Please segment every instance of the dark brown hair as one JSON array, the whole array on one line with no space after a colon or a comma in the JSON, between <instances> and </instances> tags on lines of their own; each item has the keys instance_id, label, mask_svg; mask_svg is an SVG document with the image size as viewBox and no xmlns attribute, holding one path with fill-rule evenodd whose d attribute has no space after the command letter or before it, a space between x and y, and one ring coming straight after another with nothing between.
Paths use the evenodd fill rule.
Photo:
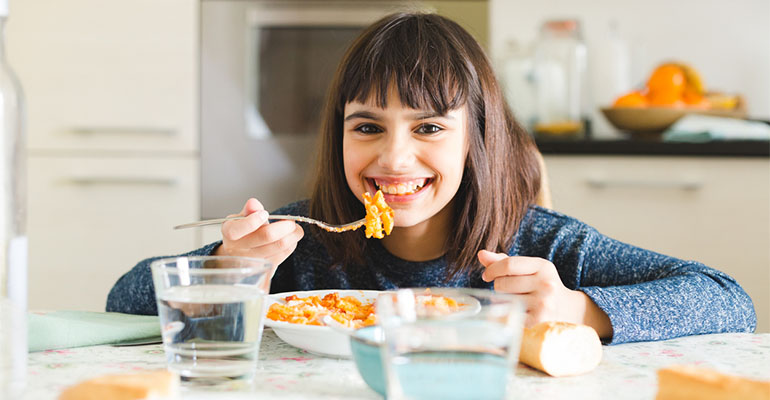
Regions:
<instances>
[{"instance_id":1,"label":"dark brown hair","mask_svg":"<svg viewBox=\"0 0 770 400\"><path fill-rule=\"evenodd\" d=\"M528 206L534 202L540 183L540 173L532 138L515 120L504 99L492 68L481 47L472 36L455 22L435 14L413 13L400 13L386 16L369 27L355 40L343 58L330 88L324 112L316 175L313 185L310 207L310 216L334 223L348 222L362 217L366 211L347 185L344 171L342 148L344 108L346 103L356 101L364 103L370 100L385 108L389 84L396 87L402 104L415 109L432 110L441 114L463 106L467 106L468 116L469 150L461 184L454 198L454 231L450 232L445 248L451 277L480 267L475 254L481 249L507 252ZM344 266L362 262L366 238L360 231L341 234L319 235L331 257Z\"/></svg>"}]
</instances>

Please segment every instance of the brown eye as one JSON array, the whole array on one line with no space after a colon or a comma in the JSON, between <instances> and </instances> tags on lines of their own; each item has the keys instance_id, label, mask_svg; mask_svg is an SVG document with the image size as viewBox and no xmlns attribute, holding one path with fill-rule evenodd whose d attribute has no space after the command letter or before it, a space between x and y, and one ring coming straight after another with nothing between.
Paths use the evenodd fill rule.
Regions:
<instances>
[{"instance_id":1,"label":"brown eye","mask_svg":"<svg viewBox=\"0 0 770 400\"><path fill-rule=\"evenodd\" d=\"M416 131L416 132L422 134L434 134L439 132L442 131L442 128L436 125L432 124L421 124Z\"/></svg>"},{"instance_id":2,"label":"brown eye","mask_svg":"<svg viewBox=\"0 0 770 400\"><path fill-rule=\"evenodd\" d=\"M381 129L375 125L371 124L362 124L355 128L354 130L360 132L364 134L373 134L380 133Z\"/></svg>"}]
</instances>

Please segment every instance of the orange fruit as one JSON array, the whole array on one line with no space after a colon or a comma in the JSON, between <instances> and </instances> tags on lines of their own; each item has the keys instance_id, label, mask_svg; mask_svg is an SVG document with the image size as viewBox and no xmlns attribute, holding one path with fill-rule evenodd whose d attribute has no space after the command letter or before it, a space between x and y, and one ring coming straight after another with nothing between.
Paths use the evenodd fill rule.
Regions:
<instances>
[{"instance_id":1,"label":"orange fruit","mask_svg":"<svg viewBox=\"0 0 770 400\"><path fill-rule=\"evenodd\" d=\"M648 104L647 98L641 93L637 91L633 91L621 96L617 98L613 104L613 107L646 107Z\"/></svg>"},{"instance_id":2,"label":"orange fruit","mask_svg":"<svg viewBox=\"0 0 770 400\"><path fill-rule=\"evenodd\" d=\"M683 94L682 99L686 106L690 107L695 108L705 109L710 108L710 102L702 95L695 90L688 87Z\"/></svg>"},{"instance_id":3,"label":"orange fruit","mask_svg":"<svg viewBox=\"0 0 770 400\"><path fill-rule=\"evenodd\" d=\"M691 91L695 92L700 95L703 95L706 91L706 89L702 79L697 71L692 67L686 64L680 62L676 64L681 68L683 72L685 77L686 83L685 91Z\"/></svg>"},{"instance_id":4,"label":"orange fruit","mask_svg":"<svg viewBox=\"0 0 770 400\"><path fill-rule=\"evenodd\" d=\"M685 72L677 64L668 63L661 65L654 70L647 83L647 87L650 93L659 96L665 96L667 99L681 96L686 84Z\"/></svg>"},{"instance_id":5,"label":"orange fruit","mask_svg":"<svg viewBox=\"0 0 770 400\"><path fill-rule=\"evenodd\" d=\"M646 96L650 106L661 107L683 107L685 104L680 93L672 91L660 91L656 92L651 92Z\"/></svg>"}]
</instances>

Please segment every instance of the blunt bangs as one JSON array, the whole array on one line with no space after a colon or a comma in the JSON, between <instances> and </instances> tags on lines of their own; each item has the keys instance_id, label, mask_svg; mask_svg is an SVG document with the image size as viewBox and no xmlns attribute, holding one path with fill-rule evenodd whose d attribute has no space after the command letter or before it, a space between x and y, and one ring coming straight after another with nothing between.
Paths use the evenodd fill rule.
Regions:
<instances>
[{"instance_id":1,"label":"blunt bangs","mask_svg":"<svg viewBox=\"0 0 770 400\"><path fill-rule=\"evenodd\" d=\"M342 72L337 112L341 114L347 102L370 103L382 108L386 108L388 91L392 84L397 90L401 103L413 109L431 110L442 115L465 104L470 96L479 96L473 85L476 80L474 67L466 63L467 52L459 42L446 39L437 25L436 16L431 14L411 14L405 18L395 18L385 22L377 29L372 29L364 34L365 38L352 48L345 68Z\"/></svg>"}]
</instances>

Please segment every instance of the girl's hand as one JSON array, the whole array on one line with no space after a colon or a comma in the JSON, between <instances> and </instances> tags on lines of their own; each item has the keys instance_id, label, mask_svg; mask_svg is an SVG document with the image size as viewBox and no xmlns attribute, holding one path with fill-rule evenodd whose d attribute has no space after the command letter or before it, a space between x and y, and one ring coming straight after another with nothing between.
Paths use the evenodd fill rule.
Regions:
<instances>
[{"instance_id":1,"label":"girl's hand","mask_svg":"<svg viewBox=\"0 0 770 400\"><path fill-rule=\"evenodd\" d=\"M295 249L299 240L304 236L304 232L300 226L292 221L280 221L268 224L268 213L257 199L251 198L245 204L238 216L247 216L243 219L227 221L222 226L221 230L223 241L222 245L215 251L216 255L242 256L267 259L275 268L287 258Z\"/></svg>"},{"instance_id":2,"label":"girl's hand","mask_svg":"<svg viewBox=\"0 0 770 400\"><path fill-rule=\"evenodd\" d=\"M479 260L486 268L481 278L488 282L494 281L494 290L519 295L525 304L527 315L525 324L528 328L543 321L562 321L588 325L594 327L602 338L611 336L611 324L606 314L583 292L569 289L564 286L553 263L548 260L536 257L514 256L482 250L478 254Z\"/></svg>"}]
</instances>

